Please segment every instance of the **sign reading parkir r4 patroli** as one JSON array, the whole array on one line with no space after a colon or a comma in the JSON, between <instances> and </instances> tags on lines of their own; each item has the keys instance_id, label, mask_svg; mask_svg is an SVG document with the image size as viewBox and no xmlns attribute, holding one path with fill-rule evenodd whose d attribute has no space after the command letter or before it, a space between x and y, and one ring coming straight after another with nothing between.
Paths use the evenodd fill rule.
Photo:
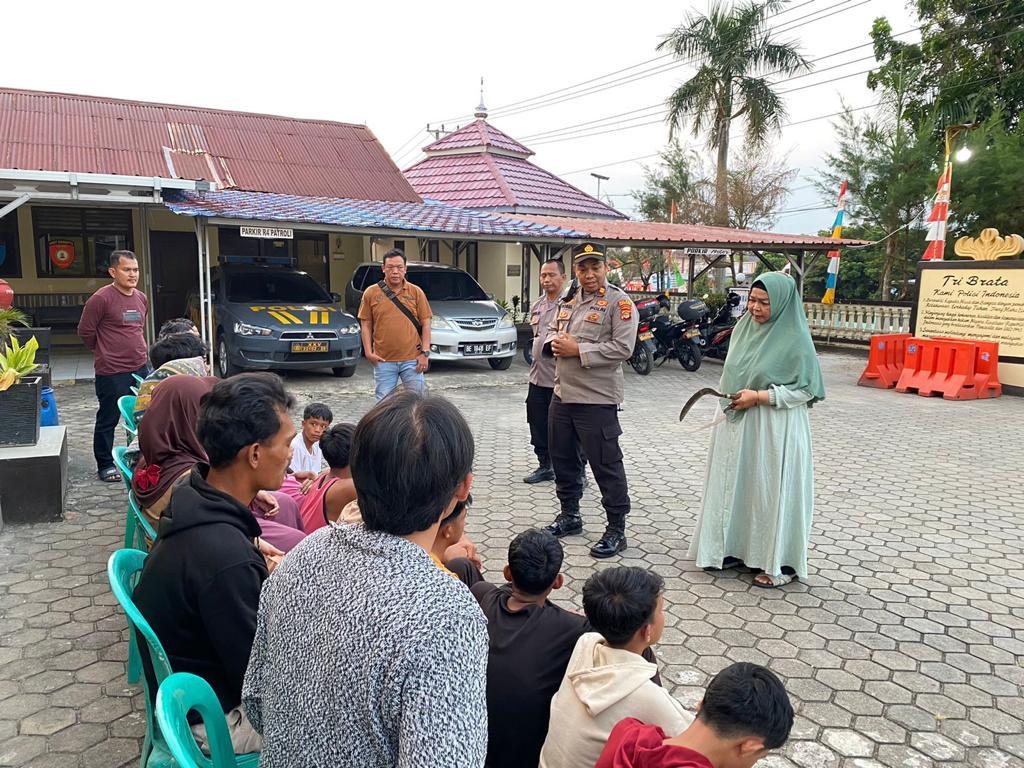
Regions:
<instances>
[{"instance_id":1,"label":"sign reading parkir r4 patroli","mask_svg":"<svg viewBox=\"0 0 1024 768\"><path fill-rule=\"evenodd\" d=\"M1002 384L1024 389L1024 260L1004 261L968 261L920 262L918 270L918 296L912 317L912 331L915 336L974 339L999 343L999 377Z\"/></svg>"},{"instance_id":2,"label":"sign reading parkir r4 patroli","mask_svg":"<svg viewBox=\"0 0 1024 768\"><path fill-rule=\"evenodd\" d=\"M279 239L293 239L293 229L289 228L281 228L254 226L240 226L240 237L281 240Z\"/></svg>"}]
</instances>

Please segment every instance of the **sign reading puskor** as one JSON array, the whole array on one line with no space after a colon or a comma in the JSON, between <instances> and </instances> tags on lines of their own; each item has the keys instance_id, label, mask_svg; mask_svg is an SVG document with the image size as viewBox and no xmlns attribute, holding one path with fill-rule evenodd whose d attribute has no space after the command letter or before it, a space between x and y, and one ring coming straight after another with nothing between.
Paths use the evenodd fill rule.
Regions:
<instances>
[{"instance_id":1,"label":"sign reading puskor","mask_svg":"<svg viewBox=\"0 0 1024 768\"><path fill-rule=\"evenodd\" d=\"M240 233L241 237L257 238L264 239L293 239L294 235L293 229L289 228L281 228L254 226L240 226Z\"/></svg>"}]
</instances>

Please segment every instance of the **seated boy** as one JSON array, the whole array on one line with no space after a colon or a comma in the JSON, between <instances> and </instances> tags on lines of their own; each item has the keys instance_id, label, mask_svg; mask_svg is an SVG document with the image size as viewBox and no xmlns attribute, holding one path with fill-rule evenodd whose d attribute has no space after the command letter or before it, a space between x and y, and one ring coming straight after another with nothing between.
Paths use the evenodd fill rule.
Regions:
<instances>
[{"instance_id":1,"label":"seated boy","mask_svg":"<svg viewBox=\"0 0 1024 768\"><path fill-rule=\"evenodd\" d=\"M534 528L522 532L513 539L508 550L508 563L502 572L508 584L497 586L482 581L470 587L488 620L489 652L487 671L488 734L487 768L514 768L537 765L541 749L548 731L551 698L559 688L576 641L589 629L585 617L560 608L548 599L552 591L561 588L564 582L560 570L564 558L560 541L547 531Z\"/></svg>"},{"instance_id":2,"label":"seated boy","mask_svg":"<svg viewBox=\"0 0 1024 768\"><path fill-rule=\"evenodd\" d=\"M319 528L338 520L344 507L357 498L349 466L349 459L352 438L356 425L351 423L342 423L329 428L319 440L319 448L328 465L329 469L314 480L303 498L300 508L300 516L303 530L308 534Z\"/></svg>"},{"instance_id":3,"label":"seated boy","mask_svg":"<svg viewBox=\"0 0 1024 768\"><path fill-rule=\"evenodd\" d=\"M217 383L203 399L197 434L210 463L195 465L185 480L175 486L159 526L159 536L145 562L134 595L135 604L159 637L173 671L194 673L208 681L224 710L235 751L241 754L259 749L261 741L240 706L243 679L256 631L261 588L268 575L268 565L257 546L262 529L248 507L261 489L279 487L285 475L295 429L287 412L294 402L275 373L243 373ZM148 655L142 655L150 691L155 695L156 687ZM193 730L205 748L205 730L198 724Z\"/></svg>"},{"instance_id":4,"label":"seated boy","mask_svg":"<svg viewBox=\"0 0 1024 768\"><path fill-rule=\"evenodd\" d=\"M210 376L206 360L207 349L204 342L195 334L188 332L161 335L156 342L149 347L149 357L154 369L139 385L133 411L133 417L137 425L142 420L156 390L161 382L174 375Z\"/></svg>"},{"instance_id":5,"label":"seated boy","mask_svg":"<svg viewBox=\"0 0 1024 768\"><path fill-rule=\"evenodd\" d=\"M595 768L615 768L628 765L634 768L750 768L770 751L783 745L788 738L794 719L793 709L781 681L769 669L752 663L740 662L725 668L713 678L698 709L697 717L684 732L668 739L660 727L629 718L617 723Z\"/></svg>"},{"instance_id":6,"label":"seated boy","mask_svg":"<svg viewBox=\"0 0 1024 768\"><path fill-rule=\"evenodd\" d=\"M583 588L583 603L587 619L596 632L584 634L577 643L558 691L551 701L550 722L558 727L550 728L540 756L540 768L591 768L598 759L614 725L627 716L660 726L668 733L678 733L694 719L681 705L651 679L657 672L656 665L644 659L642 654L658 642L664 629L663 579L652 571L635 567L618 567L600 571L589 578Z\"/></svg>"},{"instance_id":7,"label":"seated boy","mask_svg":"<svg viewBox=\"0 0 1024 768\"><path fill-rule=\"evenodd\" d=\"M483 579L481 572L481 561L477 555L475 546L465 535L465 525L468 508L472 503L471 493L466 500L457 503L450 514L442 519L429 555L438 567L454 576L470 587Z\"/></svg>"},{"instance_id":8,"label":"seated boy","mask_svg":"<svg viewBox=\"0 0 1024 768\"><path fill-rule=\"evenodd\" d=\"M323 458L319 442L323 434L330 426L334 416L329 407L322 403L310 403L304 410L301 428L292 443L292 458L289 466L296 480L305 484L321 473Z\"/></svg>"},{"instance_id":9,"label":"seated boy","mask_svg":"<svg viewBox=\"0 0 1024 768\"><path fill-rule=\"evenodd\" d=\"M188 318L181 317L170 319L164 322L159 329L157 336L158 340L168 335L180 333L190 333L196 336L201 335L194 322Z\"/></svg>"}]
</instances>

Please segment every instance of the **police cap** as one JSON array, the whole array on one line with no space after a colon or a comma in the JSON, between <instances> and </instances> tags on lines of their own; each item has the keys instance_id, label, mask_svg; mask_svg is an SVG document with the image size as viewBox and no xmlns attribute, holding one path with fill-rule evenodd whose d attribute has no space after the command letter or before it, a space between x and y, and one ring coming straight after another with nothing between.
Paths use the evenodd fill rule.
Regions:
<instances>
[{"instance_id":1,"label":"police cap","mask_svg":"<svg viewBox=\"0 0 1024 768\"><path fill-rule=\"evenodd\" d=\"M578 264L588 259L597 259L605 262L606 257L604 245L590 242L585 242L573 246L572 251L573 265Z\"/></svg>"}]
</instances>

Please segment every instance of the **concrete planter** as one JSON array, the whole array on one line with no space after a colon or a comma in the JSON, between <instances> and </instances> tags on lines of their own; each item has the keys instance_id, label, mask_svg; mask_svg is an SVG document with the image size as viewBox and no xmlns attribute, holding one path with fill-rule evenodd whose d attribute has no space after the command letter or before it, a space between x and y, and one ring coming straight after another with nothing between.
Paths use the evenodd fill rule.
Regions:
<instances>
[{"instance_id":1,"label":"concrete planter","mask_svg":"<svg viewBox=\"0 0 1024 768\"><path fill-rule=\"evenodd\" d=\"M37 376L25 377L5 391L0 392L0 446L20 446L35 445L39 440L40 418L41 378Z\"/></svg>"}]
</instances>

